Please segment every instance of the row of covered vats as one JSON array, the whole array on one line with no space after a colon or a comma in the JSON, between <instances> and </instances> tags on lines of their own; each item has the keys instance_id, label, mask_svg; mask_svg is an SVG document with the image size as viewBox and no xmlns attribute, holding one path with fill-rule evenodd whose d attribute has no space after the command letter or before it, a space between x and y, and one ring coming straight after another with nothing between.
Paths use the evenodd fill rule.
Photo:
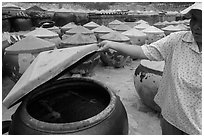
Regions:
<instances>
[{"instance_id":1,"label":"row of covered vats","mask_svg":"<svg viewBox=\"0 0 204 137\"><path fill-rule=\"evenodd\" d=\"M13 80L17 82L22 75L38 55L41 52L57 49L69 48L77 46L83 46L92 44L96 44L101 41L108 40L136 45L142 45L146 43L148 44L158 40L167 35L164 30L157 27L153 25L153 26L142 20L135 22L122 22L118 20L114 20L106 26L98 24L92 21L82 26L77 25L73 23L69 23L65 25L60 28L55 26L43 28L46 26L46 22L42 27L36 29L32 31L26 31L11 33L3 33L3 40L4 45L6 45L4 54L3 55L3 69L7 71L7 72ZM95 67L100 61L106 66L112 66L115 68L119 68L124 66L132 60L129 56L122 55L114 50L109 50L102 53L98 53L93 56L83 63L74 68L67 73L69 76L73 74L77 74L88 75L92 73ZM149 96L149 93L142 92L145 96ZM147 64L151 63L157 64L157 62L148 62ZM145 84L144 82L149 80L143 79L143 84ZM138 89L137 91L141 94L142 93ZM146 104L152 104L153 100L151 100L151 103ZM140 62L143 64L144 60ZM139 75L137 74L136 80ZM139 86L135 84L137 88ZM152 92L150 96L152 97ZM156 109L157 111L160 109Z\"/></svg>"},{"instance_id":2,"label":"row of covered vats","mask_svg":"<svg viewBox=\"0 0 204 137\"><path fill-rule=\"evenodd\" d=\"M65 25L60 28L55 26L43 28L46 26L46 23L42 25L42 27L36 29L32 31L25 31L10 33L11 37L8 38L8 33L4 33L3 36L7 35L7 41L9 39L11 46L7 43L8 48L3 47L5 50L3 58L4 66L8 71L12 72L11 74L18 80L21 75L31 63L37 55L40 52L56 48L64 48L76 46L92 44L97 43L103 40L110 40L119 42L123 42L135 45L142 45L146 43L151 43L156 41L167 35L165 28L174 25L170 25L160 29L159 27L149 25L147 21L141 20L134 22L122 22L118 20L114 20L107 25L109 26L100 25L92 21L82 26L79 26L71 22ZM107 53L101 57L102 61L105 65L110 65L116 67L121 67L125 65L125 61L128 57L120 57L113 52ZM14 37L13 43L11 40ZM184 25L185 21L184 23L179 25ZM180 31L179 29L176 31Z\"/></svg>"},{"instance_id":3,"label":"row of covered vats","mask_svg":"<svg viewBox=\"0 0 204 137\"><path fill-rule=\"evenodd\" d=\"M56 32L52 27L48 28L37 28L30 32L23 32L19 37L18 33L14 39L17 40L14 42L8 39L8 32L6 35L5 41L9 43L15 43L7 48L6 49L4 59L6 66L13 76L15 78L17 74L22 75L20 72L24 72L31 63L33 67L29 67L30 71L26 71L23 76L24 79L20 79L16 87L13 91L18 94L13 94L14 100L10 100L12 95L5 101L8 106L13 105L14 101L21 97L22 97L21 93L27 94L30 90L48 80L50 76L55 75L54 72L59 72L65 68L67 64L65 63L60 63L70 54L72 54L71 49L67 50L69 47L85 45L87 44L87 48L90 43L97 43L103 40L109 40L133 44L132 40L128 36L128 32L136 38L139 38L135 35L140 32L145 34L148 39L146 39L145 43L149 42L150 44L149 38L155 36L157 38L165 36L164 31L154 26L151 26L147 23L143 24L147 26L143 29L141 23L129 28L126 26L122 27L123 23L119 24L112 28L109 26L100 26L93 27L94 22L91 22L92 26L91 30L86 28L83 26L75 26L63 32L61 28ZM31 115L33 120L30 121L25 118L28 114L18 110L13 119L13 127L10 128L15 132L22 134L43 134L56 133L56 128L64 133L64 127L69 127L68 125L64 126L63 123L70 123L70 121L58 124L55 116L48 119L55 121L54 126L52 126L52 122L48 121L48 122L44 119L40 119L44 114L36 118L34 114L36 114L36 109L40 113L45 109L40 109L38 99L33 99L38 97L34 93L29 95L23 103L29 102L21 108L26 108ZM139 95L146 105L152 105L154 96L157 91L159 82L161 82L161 77L164 63L162 61L158 63L146 61L141 62L140 68L136 70L134 80L136 89ZM104 131L104 127L109 127L107 129L113 131L113 134L121 134L122 130L123 134L127 134L128 130L127 115L124 114L124 110L120 111L114 108L116 114L112 115L112 119L109 123L114 123L120 119L123 122L119 122L119 126L124 128L122 129L115 128L120 131L120 132L114 132L115 125L112 127L106 124L105 126L100 123L98 128L87 133L108 133L110 132ZM63 98L60 97L61 92L61 88L53 92L53 87L60 87L62 86L53 82L42 87L52 95L48 101L53 102L56 96L60 101L56 101L56 104L61 102L63 107L62 109L66 108L72 103L71 98L66 98L67 94L62 94ZM128 59L124 56L122 57L119 53L110 50L109 54L103 53L107 61L113 60L117 63L124 63ZM92 66L93 68L101 54L96 54L89 60L80 65ZM22 118L27 120L24 122L32 122L31 127L22 128L22 122L16 121ZM84 80L82 84L78 83L74 83L75 85L73 89L67 88L74 91L78 85L83 90L87 88L84 84ZM67 84L75 79L64 79L63 85ZM71 110L80 110L82 109L77 109L81 104L84 108L84 102L76 107ZM161 109L154 105L150 107L158 111ZM39 128L48 129L47 133L38 130ZM107 96L102 97L99 89L97 95L99 94L99 98L108 98ZM35 118L45 122L39 123L35 122ZM9 68L6 62L13 61ZM149 87L144 90L139 90L139 87ZM99 27L106 29L105 33L99 29ZM93 89L87 89L90 91L95 91L95 84ZM104 123L108 123L107 121L111 118L106 118ZM85 66L81 66L81 70L85 70ZM70 113L66 113L66 117L70 117ZM118 117L117 114L122 114L123 117ZM37 91L42 93L44 89L42 89ZM92 108L90 104L86 109ZM47 92L43 96L49 96ZM73 59L67 58L68 62ZM74 114L80 114L80 112L78 111ZM38 56L34 62L31 62ZM71 102L62 102L67 100ZM126 123L121 126L120 123ZM36 126L32 132L33 126ZM43 54L38 55L41 51ZM67 54L59 54L63 52ZM157 73L153 73L155 69ZM115 104L111 104L111 106L115 106ZM89 120L88 124L92 124ZM10 58L7 61L5 58ZM41 125L46 122L46 125ZM83 125L83 128L88 125ZM73 95L79 94L77 92ZM24 118L20 115L26 116ZM91 121L95 122L93 118ZM150 71L148 68L151 66ZM82 122L77 119L76 121ZM108 29L111 32L107 32ZM49 59L43 59L47 57ZM159 78L157 77L159 72ZM102 89L108 89L107 87ZM95 101L94 99L89 101ZM28 104L31 107L27 107ZM107 110L113 110L112 108ZM94 126L88 126L92 128ZM73 130L77 132L79 130ZM82 130L78 127L77 129ZM93 93L91 95L93 98ZM69 110L68 112L73 112ZM86 129L84 134L86 133ZM121 112L123 113L116 113Z\"/></svg>"}]
</instances>

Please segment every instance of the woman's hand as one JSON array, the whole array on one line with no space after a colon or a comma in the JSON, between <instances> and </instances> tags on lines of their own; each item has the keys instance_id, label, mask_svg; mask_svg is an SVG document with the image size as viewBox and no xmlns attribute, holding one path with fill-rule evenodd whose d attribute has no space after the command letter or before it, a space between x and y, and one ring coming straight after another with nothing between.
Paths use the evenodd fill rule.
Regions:
<instances>
[{"instance_id":1,"label":"woman's hand","mask_svg":"<svg viewBox=\"0 0 204 137\"><path fill-rule=\"evenodd\" d=\"M114 43L114 42L106 40L103 41L98 44L99 48L98 52L99 51L102 51L100 52L106 51L110 48L114 48L112 47Z\"/></svg>"}]
</instances>

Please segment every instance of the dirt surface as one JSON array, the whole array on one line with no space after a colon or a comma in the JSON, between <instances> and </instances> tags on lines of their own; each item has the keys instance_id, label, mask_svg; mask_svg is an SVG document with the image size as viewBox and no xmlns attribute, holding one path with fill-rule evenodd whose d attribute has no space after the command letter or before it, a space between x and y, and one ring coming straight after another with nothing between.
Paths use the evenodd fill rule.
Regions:
<instances>
[{"instance_id":1,"label":"dirt surface","mask_svg":"<svg viewBox=\"0 0 204 137\"><path fill-rule=\"evenodd\" d=\"M129 127L129 135L161 135L161 131L159 119L159 114L153 111L144 105L142 103L135 89L134 84L134 80L133 82L135 68L139 65L139 61L132 61L132 62L125 66L126 67L116 69L112 67L106 67L104 66L100 63L96 66L92 74L93 75L88 76L89 78L97 80L102 82L106 85L112 88L116 94L120 97L120 99L125 107L126 111L127 111ZM3 77L2 82L2 99L6 98L5 97L14 85L15 83L12 81L7 77ZM11 118L11 116L15 111L19 104L18 104L13 107L10 109L6 109L2 104L2 120L7 120Z\"/></svg>"}]
</instances>

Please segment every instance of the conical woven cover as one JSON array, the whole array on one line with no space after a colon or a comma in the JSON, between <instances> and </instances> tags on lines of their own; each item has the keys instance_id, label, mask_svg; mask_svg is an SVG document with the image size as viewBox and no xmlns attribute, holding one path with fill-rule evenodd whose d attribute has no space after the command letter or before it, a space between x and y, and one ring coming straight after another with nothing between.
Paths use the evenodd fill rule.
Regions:
<instances>
[{"instance_id":1,"label":"conical woven cover","mask_svg":"<svg viewBox=\"0 0 204 137\"><path fill-rule=\"evenodd\" d=\"M70 22L70 23L67 24L61 27L63 29L69 29L73 28L77 26L76 24Z\"/></svg>"},{"instance_id":2,"label":"conical woven cover","mask_svg":"<svg viewBox=\"0 0 204 137\"><path fill-rule=\"evenodd\" d=\"M92 30L94 32L102 33L106 33L113 32L113 30L103 25L100 26Z\"/></svg>"},{"instance_id":3,"label":"conical woven cover","mask_svg":"<svg viewBox=\"0 0 204 137\"><path fill-rule=\"evenodd\" d=\"M17 42L11 46L7 48L6 47L6 52L9 53L23 53L38 52L47 50L54 49L55 45L56 44L45 40L43 40L43 39L32 36L26 36L28 37L24 38L21 40Z\"/></svg>"},{"instance_id":4,"label":"conical woven cover","mask_svg":"<svg viewBox=\"0 0 204 137\"><path fill-rule=\"evenodd\" d=\"M92 21L88 23L83 25L85 27L98 27L101 26L96 23Z\"/></svg>"},{"instance_id":5,"label":"conical woven cover","mask_svg":"<svg viewBox=\"0 0 204 137\"><path fill-rule=\"evenodd\" d=\"M115 20L113 21L108 24L115 25L124 24L122 22L118 20Z\"/></svg>"},{"instance_id":6,"label":"conical woven cover","mask_svg":"<svg viewBox=\"0 0 204 137\"><path fill-rule=\"evenodd\" d=\"M82 26L78 26L76 27L75 27L65 32L67 34L74 34L78 33L87 34L93 34L93 31L90 30Z\"/></svg>"},{"instance_id":7,"label":"conical woven cover","mask_svg":"<svg viewBox=\"0 0 204 137\"><path fill-rule=\"evenodd\" d=\"M118 32L114 31L115 32L111 32L107 34L106 34L101 37L100 38L104 40L108 40L122 42L129 41L130 39L126 36Z\"/></svg>"},{"instance_id":8,"label":"conical woven cover","mask_svg":"<svg viewBox=\"0 0 204 137\"><path fill-rule=\"evenodd\" d=\"M130 36L139 37L143 37L144 36L145 38L146 34L141 31L134 28L131 29L126 31L122 33L123 35Z\"/></svg>"},{"instance_id":9,"label":"conical woven cover","mask_svg":"<svg viewBox=\"0 0 204 137\"><path fill-rule=\"evenodd\" d=\"M114 30L119 31L126 31L132 28L130 27L129 26L124 24L121 24L113 28Z\"/></svg>"},{"instance_id":10,"label":"conical woven cover","mask_svg":"<svg viewBox=\"0 0 204 137\"><path fill-rule=\"evenodd\" d=\"M58 37L58 34L49 30L45 28L36 28L36 29L24 35L25 36L34 36L42 38L45 38Z\"/></svg>"},{"instance_id":11,"label":"conical woven cover","mask_svg":"<svg viewBox=\"0 0 204 137\"><path fill-rule=\"evenodd\" d=\"M95 36L94 37L89 35L86 35L78 33L62 41L63 44L76 45L81 45L85 44L83 45L95 43L97 42L97 40Z\"/></svg>"},{"instance_id":12,"label":"conical woven cover","mask_svg":"<svg viewBox=\"0 0 204 137\"><path fill-rule=\"evenodd\" d=\"M143 30L141 30L145 33L158 34L160 34L164 33L164 31L156 27L152 26L151 26L147 28Z\"/></svg>"}]
</instances>

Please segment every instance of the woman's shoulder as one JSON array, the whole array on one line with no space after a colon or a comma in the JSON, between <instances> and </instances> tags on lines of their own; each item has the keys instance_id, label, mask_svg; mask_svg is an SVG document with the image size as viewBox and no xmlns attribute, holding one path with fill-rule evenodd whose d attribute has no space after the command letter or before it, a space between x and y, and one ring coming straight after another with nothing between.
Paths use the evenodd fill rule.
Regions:
<instances>
[{"instance_id":1,"label":"woman's shoulder","mask_svg":"<svg viewBox=\"0 0 204 137\"><path fill-rule=\"evenodd\" d=\"M169 36L176 39L181 39L187 35L190 35L192 33L189 31L179 31L177 32L171 33Z\"/></svg>"}]
</instances>

